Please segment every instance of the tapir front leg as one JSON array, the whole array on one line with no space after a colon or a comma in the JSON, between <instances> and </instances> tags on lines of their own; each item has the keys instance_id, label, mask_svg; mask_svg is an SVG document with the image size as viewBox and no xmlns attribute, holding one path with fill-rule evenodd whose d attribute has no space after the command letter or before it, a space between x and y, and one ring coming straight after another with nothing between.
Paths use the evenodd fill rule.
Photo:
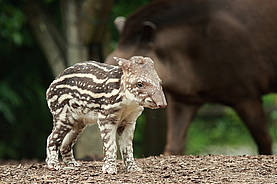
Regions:
<instances>
[{"instance_id":1,"label":"tapir front leg","mask_svg":"<svg viewBox=\"0 0 277 184\"><path fill-rule=\"evenodd\" d=\"M105 162L102 168L103 173L111 174L115 174L117 173L116 162L117 155L116 134L117 127L116 123L113 118L108 118L108 117L105 119L99 119L98 124L98 125L100 132L101 137L103 142L104 162Z\"/></svg>"},{"instance_id":2,"label":"tapir front leg","mask_svg":"<svg viewBox=\"0 0 277 184\"><path fill-rule=\"evenodd\" d=\"M165 151L165 154L182 154L183 152L185 139L187 134L188 128L191 122L195 115L197 110L200 106L201 105L193 105L195 104L190 105L178 102L175 98L170 95L167 95L168 104L167 113L168 128L167 129L167 139Z\"/></svg>"},{"instance_id":3,"label":"tapir front leg","mask_svg":"<svg viewBox=\"0 0 277 184\"><path fill-rule=\"evenodd\" d=\"M117 129L118 137L119 137L118 141L120 148L121 155L123 160L126 167L127 172L142 171L142 169L137 166L134 160L133 153L133 145L132 143L134 134L135 126L136 123L134 122L130 122L132 123L129 123L124 126L120 127Z\"/></svg>"},{"instance_id":4,"label":"tapir front leg","mask_svg":"<svg viewBox=\"0 0 277 184\"><path fill-rule=\"evenodd\" d=\"M118 137L118 143L119 145L122 158L126 167L127 172L142 171L142 169L137 166L134 160L133 153L133 140L135 127L137 118L140 116L143 110L143 108L139 108L137 112L132 113L129 117L123 120L117 129Z\"/></svg>"}]
</instances>

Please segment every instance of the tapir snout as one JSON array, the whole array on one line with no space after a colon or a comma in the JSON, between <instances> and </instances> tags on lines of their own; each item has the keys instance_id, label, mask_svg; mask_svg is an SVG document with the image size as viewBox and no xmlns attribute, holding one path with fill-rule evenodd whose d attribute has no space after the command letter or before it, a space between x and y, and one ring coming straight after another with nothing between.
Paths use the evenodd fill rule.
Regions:
<instances>
[{"instance_id":1,"label":"tapir snout","mask_svg":"<svg viewBox=\"0 0 277 184\"><path fill-rule=\"evenodd\" d=\"M155 92L152 98L153 98L153 100L156 104L157 108L165 108L167 106L167 102L164 94L162 88L160 90Z\"/></svg>"}]
</instances>

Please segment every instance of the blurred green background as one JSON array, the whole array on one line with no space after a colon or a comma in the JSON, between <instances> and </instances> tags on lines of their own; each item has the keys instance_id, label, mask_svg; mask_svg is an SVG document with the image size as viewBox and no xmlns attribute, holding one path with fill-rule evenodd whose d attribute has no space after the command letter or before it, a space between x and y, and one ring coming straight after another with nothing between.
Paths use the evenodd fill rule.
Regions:
<instances>
[{"instance_id":1,"label":"blurred green background","mask_svg":"<svg viewBox=\"0 0 277 184\"><path fill-rule=\"evenodd\" d=\"M45 152L46 138L50 134L52 126L52 118L46 103L45 94L47 88L54 78L54 74L48 62L35 37L26 15L26 4L35 2L40 4L51 16L59 29L62 29L61 22L60 0L45 0L39 1L17 0L0 0L0 62L1 60L0 73L0 159L45 159ZM185 148L185 154L256 154L256 147L246 128L232 109L216 105L204 105L190 126ZM107 41L102 47L109 48L110 52L115 47L118 39L118 33L113 24L113 20L118 16L126 16L142 5L146 4L149 0L132 1L126 0L114 0L111 12L108 17L108 24L106 28L109 35L106 39ZM264 97L264 107L266 110L271 133L275 143L277 139L276 132L277 112L275 105L276 97L273 95L268 95ZM146 140L144 135L145 123L145 117L141 116L138 121L134 141L135 156L140 157L144 156L143 144ZM218 109L218 112L214 113L214 109Z\"/></svg>"}]
</instances>

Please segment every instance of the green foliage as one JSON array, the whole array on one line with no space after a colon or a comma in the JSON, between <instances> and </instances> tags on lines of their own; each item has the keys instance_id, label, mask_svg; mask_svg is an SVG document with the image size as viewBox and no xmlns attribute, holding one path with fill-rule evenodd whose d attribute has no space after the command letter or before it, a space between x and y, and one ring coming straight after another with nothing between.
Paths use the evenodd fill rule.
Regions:
<instances>
[{"instance_id":1,"label":"green foliage","mask_svg":"<svg viewBox=\"0 0 277 184\"><path fill-rule=\"evenodd\" d=\"M31 53L34 48L26 48L24 49L15 49L17 52L12 53L17 60L11 61L5 65L6 71L2 71L4 75L3 80L0 84L0 132L1 137L0 142L0 158L8 159L33 158L43 158L44 154L45 142L47 135L50 131L51 119L45 100L45 91L47 86L51 79L51 74L46 62L42 59L42 56L37 49L38 54ZM27 59L31 56L38 59L31 61ZM19 52L20 56L15 56ZM6 58L6 62L10 59Z\"/></svg>"},{"instance_id":2,"label":"green foliage","mask_svg":"<svg viewBox=\"0 0 277 184\"><path fill-rule=\"evenodd\" d=\"M13 1L6 1L0 0L0 56L1 58L0 79L0 159L42 158L44 158L45 140L50 131L51 125L51 117L45 101L45 91L51 80L52 74L41 52L32 37L25 18L18 4Z\"/></svg>"},{"instance_id":3,"label":"green foliage","mask_svg":"<svg viewBox=\"0 0 277 184\"><path fill-rule=\"evenodd\" d=\"M135 11L140 7L150 2L150 0L131 1L127 0L115 0L114 3L114 5L111 14L108 26L108 29L111 30L111 43L114 50L116 47L119 35L119 34L114 25L113 21L114 21L116 17L121 16L128 17L128 15Z\"/></svg>"},{"instance_id":4,"label":"green foliage","mask_svg":"<svg viewBox=\"0 0 277 184\"><path fill-rule=\"evenodd\" d=\"M22 104L22 100L19 96L11 87L8 82L2 81L4 82L0 82L0 113L2 113L5 119L10 123L15 123L16 118L13 112L14 111L16 107L20 106Z\"/></svg>"},{"instance_id":5,"label":"green foliage","mask_svg":"<svg viewBox=\"0 0 277 184\"><path fill-rule=\"evenodd\" d=\"M21 45L23 42L24 36L23 27L26 22L25 16L23 14L21 10L9 3L3 0L0 0L0 36L5 39L12 42L17 45Z\"/></svg>"},{"instance_id":6,"label":"green foliage","mask_svg":"<svg viewBox=\"0 0 277 184\"><path fill-rule=\"evenodd\" d=\"M48 4L55 2L57 0L44 0L45 3Z\"/></svg>"},{"instance_id":7,"label":"green foliage","mask_svg":"<svg viewBox=\"0 0 277 184\"><path fill-rule=\"evenodd\" d=\"M115 0L114 5L112 12L112 15L115 17L120 16L124 16L126 17L140 7L150 2L150 0L131 1L127 0Z\"/></svg>"},{"instance_id":8,"label":"green foliage","mask_svg":"<svg viewBox=\"0 0 277 184\"><path fill-rule=\"evenodd\" d=\"M256 150L256 145L248 130L244 124L233 109L229 107L224 107L224 112L222 116L218 117L213 117L209 119L199 115L195 118L190 127L188 133L186 148L186 154L194 154L196 155L201 154L205 154L214 153L217 151L212 151L208 148L214 147L218 147L219 149L232 148L236 149L241 147L249 147L250 150ZM277 141L276 128L276 117L277 111L274 110L267 113L267 117L271 135L274 141ZM276 95L267 95L263 97L263 105L265 110L276 109ZM213 108L213 105L207 105L202 108ZM255 152L252 154L258 154Z\"/></svg>"},{"instance_id":9,"label":"green foliage","mask_svg":"<svg viewBox=\"0 0 277 184\"><path fill-rule=\"evenodd\" d=\"M219 146L228 145L232 146L239 145L248 144L252 142L253 145L254 143L246 127L241 121L235 112L230 107L225 107L225 111L223 116L217 117L213 117L209 119L204 118L199 116L193 121L189 129L188 137L187 142L187 147L186 154L202 154L206 152L206 148L213 145ZM203 108L213 108L213 106L207 106Z\"/></svg>"}]
</instances>

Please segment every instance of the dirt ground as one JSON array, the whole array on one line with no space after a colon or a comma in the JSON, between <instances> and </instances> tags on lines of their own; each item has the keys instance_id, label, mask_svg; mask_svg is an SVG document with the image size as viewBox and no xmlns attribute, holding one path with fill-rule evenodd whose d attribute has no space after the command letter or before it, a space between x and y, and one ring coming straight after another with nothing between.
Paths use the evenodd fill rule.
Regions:
<instances>
[{"instance_id":1,"label":"dirt ground","mask_svg":"<svg viewBox=\"0 0 277 184\"><path fill-rule=\"evenodd\" d=\"M99 161L82 161L82 166L76 169L64 168L58 171L51 171L47 169L45 163L42 163L34 161L26 161L18 162L14 161L4 162L0 162L0 184L7 183L61 183L221 183L265 183L263 184L277 183L277 156L161 156L157 157L150 157L142 159L136 159L139 166L143 168L143 172L135 173L126 173L124 169L122 161L118 161L118 174L114 175L102 174L101 169L103 162Z\"/></svg>"}]
</instances>

